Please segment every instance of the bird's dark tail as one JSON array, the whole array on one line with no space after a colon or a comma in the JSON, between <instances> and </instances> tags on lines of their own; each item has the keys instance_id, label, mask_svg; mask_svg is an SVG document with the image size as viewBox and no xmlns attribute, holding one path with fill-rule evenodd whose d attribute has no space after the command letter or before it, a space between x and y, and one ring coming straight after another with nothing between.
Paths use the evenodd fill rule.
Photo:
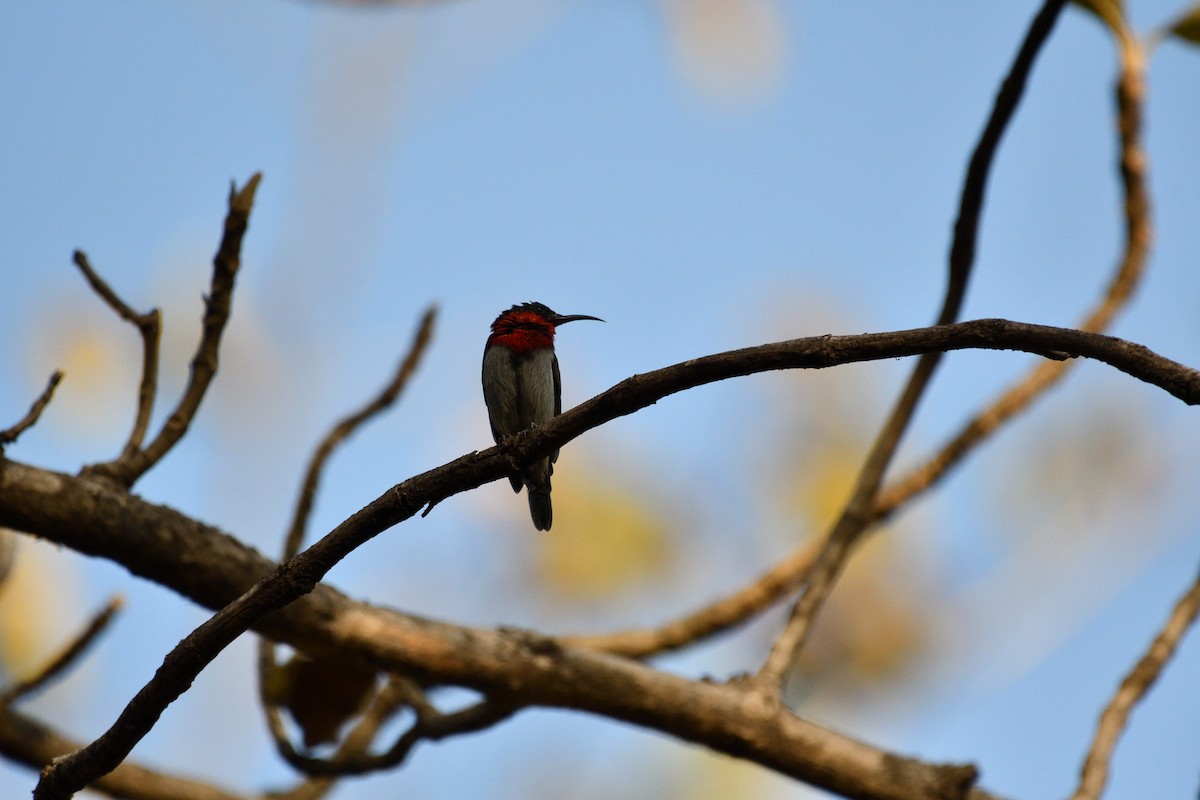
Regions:
<instances>
[{"instance_id":1,"label":"bird's dark tail","mask_svg":"<svg viewBox=\"0 0 1200 800\"><path fill-rule=\"evenodd\" d=\"M527 490L530 512L535 528L540 531L549 531L552 523L552 507L549 482L545 487L539 487L527 486Z\"/></svg>"}]
</instances>

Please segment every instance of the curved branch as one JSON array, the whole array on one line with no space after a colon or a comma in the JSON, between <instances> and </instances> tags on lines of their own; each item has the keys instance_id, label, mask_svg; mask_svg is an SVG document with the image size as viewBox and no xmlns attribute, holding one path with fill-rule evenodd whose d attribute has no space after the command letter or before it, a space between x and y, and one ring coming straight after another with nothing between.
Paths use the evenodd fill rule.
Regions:
<instances>
[{"instance_id":1,"label":"curved branch","mask_svg":"<svg viewBox=\"0 0 1200 800\"><path fill-rule=\"evenodd\" d=\"M943 352L933 351L921 356L870 450L850 496L825 540L784 628L773 645L756 678L764 690L779 695L787 671L807 639L814 622L849 559L855 545L870 526L877 496L885 473L942 358ZM998 145L1016 110L1035 59L1051 32L1067 0L1046 0L1031 23L1024 40L996 98L993 109L970 160L962 192L949 259L949 278L942 307L937 320L939 326L957 321L975 259L979 225L987 183Z\"/></svg>"},{"instance_id":2,"label":"curved branch","mask_svg":"<svg viewBox=\"0 0 1200 800\"><path fill-rule=\"evenodd\" d=\"M322 471L335 448L347 439L364 424L393 405L415 371L431 340L436 316L436 306L430 306L423 315L412 343L388 384L381 392L356 411L343 418L327 433L313 453L307 468L291 524L285 540L282 559L290 559L298 551L304 538ZM260 700L267 718L269 732L280 755L295 767L300 756L288 739L279 706L272 699L268 690L269 676L278 667L274 642L264 638L259 641L257 665ZM365 752L370 740L360 749ZM306 769L311 775L315 770Z\"/></svg>"},{"instance_id":3,"label":"curved branch","mask_svg":"<svg viewBox=\"0 0 1200 800\"><path fill-rule=\"evenodd\" d=\"M1153 235L1147 184L1148 161L1141 142L1141 122L1145 91L1142 59L1134 41L1121 41L1121 73L1116 82L1121 181L1124 200L1125 246L1104 295L1078 326L1083 331L1101 332L1108 328L1118 311L1128 303L1144 272ZM652 629L637 629L565 638L573 644L639 658L682 647L732 627L764 610L801 585L815 558L819 541L810 540L749 584L704 607ZM1073 362L1065 360L1042 361L979 413L933 455L908 473L883 486L872 511L871 527L887 520L909 501L929 490L1002 425L1026 409L1065 376Z\"/></svg>"},{"instance_id":4,"label":"curved branch","mask_svg":"<svg viewBox=\"0 0 1200 800\"><path fill-rule=\"evenodd\" d=\"M1144 272L1153 237L1148 179L1148 159L1142 144L1142 110L1145 98L1144 59L1138 44L1127 36L1118 39L1120 58L1120 71L1115 87L1119 144L1119 168L1123 198L1125 242L1117 267L1104 295L1078 326L1083 331L1102 332L1109 327L1117 313L1129 302ZM882 491L876 509L876 517L881 520L889 517L905 502L928 489L948 470L958 463L982 440L1002 424L1027 408L1065 375L1071 364L1065 360L1040 363L967 424L928 461Z\"/></svg>"},{"instance_id":5,"label":"curved branch","mask_svg":"<svg viewBox=\"0 0 1200 800\"><path fill-rule=\"evenodd\" d=\"M325 465L335 448L346 440L364 424L393 405L415 371L431 340L437 313L437 306L430 306L423 314L412 343L387 386L359 409L340 420L326 435L315 450L308 465L291 525L284 545L284 558L290 558L298 551L305 533L321 475Z\"/></svg>"},{"instance_id":6,"label":"curved branch","mask_svg":"<svg viewBox=\"0 0 1200 800\"><path fill-rule=\"evenodd\" d=\"M135 311L117 295L115 291L96 273L83 250L75 250L73 260L97 295L123 320L135 326L141 335L143 346L142 376L139 385L138 404L133 427L121 454L116 461L120 462L133 458L142 446L148 428L156 397L161 331L161 315L157 307L143 314Z\"/></svg>"},{"instance_id":7,"label":"curved branch","mask_svg":"<svg viewBox=\"0 0 1200 800\"><path fill-rule=\"evenodd\" d=\"M631 658L643 659L658 654L682 648L700 640L728 630L764 610L798 587L816 559L821 542L813 537L752 582L693 612L651 629L631 629L607 633L563 636L558 639L569 646L602 651Z\"/></svg>"},{"instance_id":8,"label":"curved branch","mask_svg":"<svg viewBox=\"0 0 1200 800\"><path fill-rule=\"evenodd\" d=\"M805 338L708 356L630 378L542 426L525 431L498 446L467 455L394 486L299 555L281 565L185 638L166 658L152 680L130 702L111 728L92 744L46 769L34 797L65 798L117 765L156 722L163 710L189 687L197 675L227 645L266 616L310 592L337 562L382 531L417 514L422 508L504 476L599 425L645 407L673 393L727 378L786 368L822 368L839 364L956 349L1014 349L1057 357L1083 356L1099 360L1166 390L1190 404L1200 403L1200 373L1128 341L1075 330L997 320L977 321L888 333ZM724 751L742 754L745 742L733 746L720 736ZM0 500L0 524L5 524L4 503ZM618 717L645 724L645 717ZM12 526L29 531L27 520Z\"/></svg>"}]
</instances>

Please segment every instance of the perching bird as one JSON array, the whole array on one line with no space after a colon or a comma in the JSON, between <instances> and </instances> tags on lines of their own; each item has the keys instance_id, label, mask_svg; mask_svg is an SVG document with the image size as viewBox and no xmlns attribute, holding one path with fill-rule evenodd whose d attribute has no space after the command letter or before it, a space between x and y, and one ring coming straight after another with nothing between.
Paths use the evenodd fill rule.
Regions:
<instances>
[{"instance_id":1,"label":"perching bird","mask_svg":"<svg viewBox=\"0 0 1200 800\"><path fill-rule=\"evenodd\" d=\"M534 425L542 424L561 412L561 384L559 366L553 347L555 327L578 319L604 321L589 315L559 315L541 303L531 302L516 305L501 313L492 324L483 357L482 372L483 391L493 436L497 443ZM552 522L551 477L558 454L556 449L549 456L531 463L510 477L514 492L526 486L532 520L537 530L549 530Z\"/></svg>"}]
</instances>

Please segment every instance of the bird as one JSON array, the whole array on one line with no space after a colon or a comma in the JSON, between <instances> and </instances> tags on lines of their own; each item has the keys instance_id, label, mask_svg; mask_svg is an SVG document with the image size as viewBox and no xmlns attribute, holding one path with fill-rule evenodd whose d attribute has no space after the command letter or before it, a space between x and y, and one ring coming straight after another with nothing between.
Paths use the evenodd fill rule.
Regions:
<instances>
[{"instance_id":1,"label":"bird","mask_svg":"<svg viewBox=\"0 0 1200 800\"><path fill-rule=\"evenodd\" d=\"M561 315L537 301L514 305L500 314L491 325L484 351L482 366L482 386L493 438L497 444L530 427L542 424L561 413L561 382L559 365L553 346L556 327L573 321L584 320L605 321L590 315ZM524 466L519 472L508 476L515 493L526 487L532 521L538 531L548 531L552 525L551 477L558 454L557 448L551 454Z\"/></svg>"}]
</instances>

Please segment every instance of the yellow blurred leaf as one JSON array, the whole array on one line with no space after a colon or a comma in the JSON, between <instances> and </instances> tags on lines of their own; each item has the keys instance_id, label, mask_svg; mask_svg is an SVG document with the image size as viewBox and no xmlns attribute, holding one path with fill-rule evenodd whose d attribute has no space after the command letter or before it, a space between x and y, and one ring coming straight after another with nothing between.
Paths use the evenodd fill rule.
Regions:
<instances>
[{"instance_id":1,"label":"yellow blurred leaf","mask_svg":"<svg viewBox=\"0 0 1200 800\"><path fill-rule=\"evenodd\" d=\"M23 678L40 669L75 630L73 611L79 607L75 590L75 575L58 552L43 543L20 536L8 575L0 589L0 660L11 677Z\"/></svg>"},{"instance_id":2,"label":"yellow blurred leaf","mask_svg":"<svg viewBox=\"0 0 1200 800\"><path fill-rule=\"evenodd\" d=\"M559 470L554 477L555 526L551 532L539 538L536 568L540 583L555 594L577 599L601 598L637 583L654 579L670 564L672 548L667 524L663 518L635 497L585 473L576 462L567 470Z\"/></svg>"},{"instance_id":3,"label":"yellow blurred leaf","mask_svg":"<svg viewBox=\"0 0 1200 800\"><path fill-rule=\"evenodd\" d=\"M852 560L817 622L812 638L793 670L803 685L822 684L822 691L838 691L853 695L865 685L875 687L902 679L930 644L929 621L933 610L920 601L924 583L918 555L908 551L904 532L890 531L867 541Z\"/></svg>"},{"instance_id":4,"label":"yellow blurred leaf","mask_svg":"<svg viewBox=\"0 0 1200 800\"><path fill-rule=\"evenodd\" d=\"M137 333L105 308L98 299L93 304L79 305L74 303L43 309L35 317L38 326L31 334L32 351L28 366L32 385L43 383L47 367L61 369L66 375L53 400L53 421L65 420L77 435L94 436L118 436L127 431L134 414L140 367L140 345Z\"/></svg>"}]
</instances>

